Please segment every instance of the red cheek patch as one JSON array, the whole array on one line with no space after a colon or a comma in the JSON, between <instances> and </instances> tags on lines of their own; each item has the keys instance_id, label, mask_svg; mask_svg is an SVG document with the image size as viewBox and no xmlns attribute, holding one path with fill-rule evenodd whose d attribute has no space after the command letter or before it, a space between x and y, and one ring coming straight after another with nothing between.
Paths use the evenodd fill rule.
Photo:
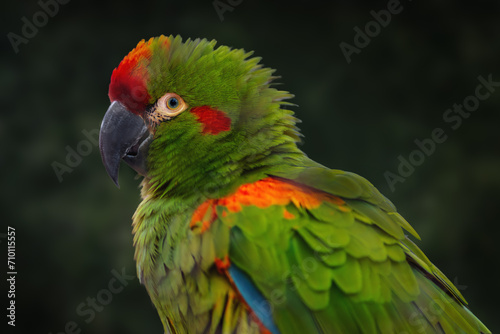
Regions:
<instances>
[{"instance_id":1,"label":"red cheek patch","mask_svg":"<svg viewBox=\"0 0 500 334\"><path fill-rule=\"evenodd\" d=\"M200 107L191 108L191 112L196 116L198 121L203 125L202 133L215 135L223 131L229 131L231 124L231 120L224 112L214 109L213 109L208 106L200 106Z\"/></svg>"}]
</instances>

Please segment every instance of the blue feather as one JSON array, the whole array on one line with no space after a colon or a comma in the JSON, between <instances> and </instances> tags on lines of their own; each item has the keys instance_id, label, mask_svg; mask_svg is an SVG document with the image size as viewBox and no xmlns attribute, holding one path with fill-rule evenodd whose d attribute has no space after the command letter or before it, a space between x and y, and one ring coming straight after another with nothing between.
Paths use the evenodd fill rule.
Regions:
<instances>
[{"instance_id":1,"label":"blue feather","mask_svg":"<svg viewBox=\"0 0 500 334\"><path fill-rule=\"evenodd\" d=\"M228 270L229 273L240 293L247 303L264 326L273 334L280 334L280 333L274 322L272 315L272 306L270 303L255 286L247 275L233 264L232 263Z\"/></svg>"}]
</instances>

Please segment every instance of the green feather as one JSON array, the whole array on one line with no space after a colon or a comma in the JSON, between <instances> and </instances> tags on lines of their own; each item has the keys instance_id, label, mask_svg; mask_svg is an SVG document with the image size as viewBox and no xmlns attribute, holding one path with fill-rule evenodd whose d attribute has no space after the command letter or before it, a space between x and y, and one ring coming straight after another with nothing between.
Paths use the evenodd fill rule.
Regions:
<instances>
[{"instance_id":1,"label":"green feather","mask_svg":"<svg viewBox=\"0 0 500 334\"><path fill-rule=\"evenodd\" d=\"M343 265L346 261L346 252L342 249L337 249L339 250L335 250L330 253L321 255L321 260L327 265L333 267Z\"/></svg>"}]
</instances>

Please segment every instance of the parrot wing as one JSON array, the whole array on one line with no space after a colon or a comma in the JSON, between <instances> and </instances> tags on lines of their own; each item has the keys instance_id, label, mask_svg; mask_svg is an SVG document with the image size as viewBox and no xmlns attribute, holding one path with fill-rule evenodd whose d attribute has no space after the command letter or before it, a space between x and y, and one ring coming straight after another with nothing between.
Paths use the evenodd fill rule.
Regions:
<instances>
[{"instance_id":1,"label":"parrot wing","mask_svg":"<svg viewBox=\"0 0 500 334\"><path fill-rule=\"evenodd\" d=\"M435 267L415 244L405 236L404 229L419 238L415 231L396 211L393 205L367 181L356 174L326 169L320 166L307 166L276 173L268 178L242 186L233 194L224 198L208 200L197 209L191 223L192 229L211 229L215 241L218 235L212 226L221 231L221 225L229 226L229 244L226 259L216 259L217 268L226 275L252 313L266 329L273 333L418 333L426 332L447 333L491 333L468 309L461 294L447 278Z\"/></svg>"}]
</instances>

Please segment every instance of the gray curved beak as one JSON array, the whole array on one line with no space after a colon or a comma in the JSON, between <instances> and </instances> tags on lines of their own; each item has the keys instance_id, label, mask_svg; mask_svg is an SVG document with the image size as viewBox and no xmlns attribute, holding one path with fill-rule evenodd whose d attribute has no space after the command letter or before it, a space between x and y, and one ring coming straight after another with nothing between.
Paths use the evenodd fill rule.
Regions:
<instances>
[{"instance_id":1,"label":"gray curved beak","mask_svg":"<svg viewBox=\"0 0 500 334\"><path fill-rule=\"evenodd\" d=\"M141 117L127 110L124 105L115 100L108 109L102 121L99 138L99 147L103 163L107 172L117 187L119 187L118 178L120 163L122 159L131 167L143 176L147 176L147 153L152 137L145 123Z\"/></svg>"}]
</instances>

